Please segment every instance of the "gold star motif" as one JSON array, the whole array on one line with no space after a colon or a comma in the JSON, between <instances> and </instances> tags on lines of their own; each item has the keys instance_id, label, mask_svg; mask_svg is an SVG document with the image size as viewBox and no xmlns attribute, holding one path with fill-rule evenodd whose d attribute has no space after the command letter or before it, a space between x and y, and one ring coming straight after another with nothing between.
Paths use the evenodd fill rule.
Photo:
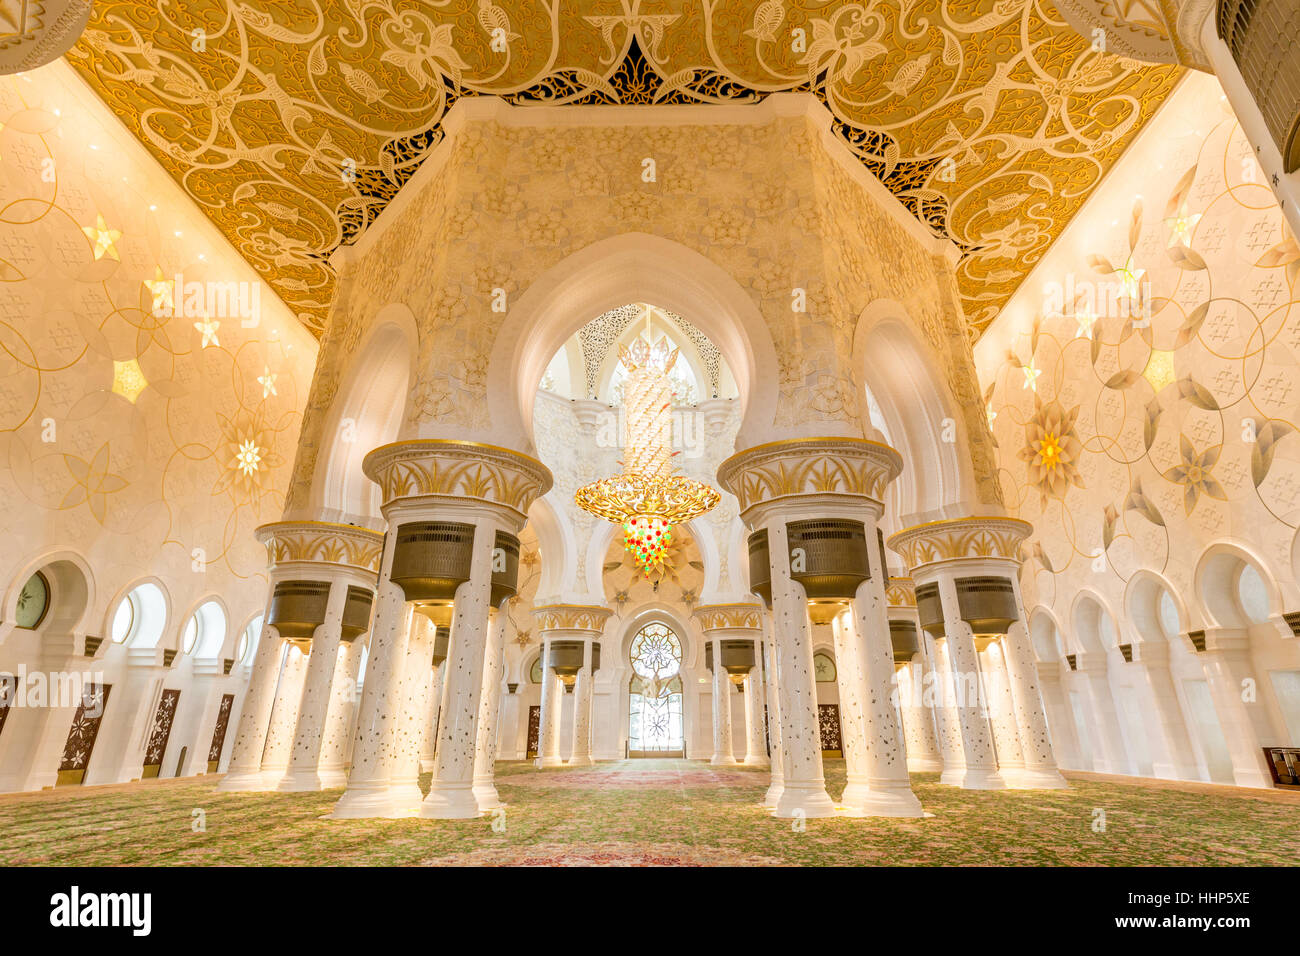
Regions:
<instances>
[{"instance_id":1,"label":"gold star motif","mask_svg":"<svg viewBox=\"0 0 1300 956\"><path fill-rule=\"evenodd\" d=\"M112 230L108 228L103 216L99 213L95 226L88 226L82 227L83 234L94 243L94 259L98 260L107 255L114 260L121 261L114 244L123 234L118 230Z\"/></svg>"},{"instance_id":2,"label":"gold star motif","mask_svg":"<svg viewBox=\"0 0 1300 956\"><path fill-rule=\"evenodd\" d=\"M1177 214L1164 220L1171 231L1167 247L1172 247L1177 244L1190 247L1191 232L1202 217L1202 213L1188 214L1185 200L1180 207Z\"/></svg>"},{"instance_id":3,"label":"gold star motif","mask_svg":"<svg viewBox=\"0 0 1300 956\"><path fill-rule=\"evenodd\" d=\"M173 290L174 286L174 279L164 279L161 268L156 266L154 279L142 281L152 296L151 312L156 316L170 316L174 308Z\"/></svg>"},{"instance_id":4,"label":"gold star motif","mask_svg":"<svg viewBox=\"0 0 1300 956\"><path fill-rule=\"evenodd\" d=\"M210 346L219 346L220 344L217 336L217 332L220 327L220 321L206 318L204 320L194 323L194 328L202 334L201 348L206 348Z\"/></svg>"},{"instance_id":5,"label":"gold star motif","mask_svg":"<svg viewBox=\"0 0 1300 956\"><path fill-rule=\"evenodd\" d=\"M114 375L112 392L118 394L134 404L139 395L148 385L136 358L125 362L114 361Z\"/></svg>"},{"instance_id":6,"label":"gold star motif","mask_svg":"<svg viewBox=\"0 0 1300 956\"><path fill-rule=\"evenodd\" d=\"M1034 368L1033 359L1030 362L1022 367L1025 379L1022 385L1022 389L1026 388L1036 392L1036 383L1038 378L1041 374L1041 370Z\"/></svg>"},{"instance_id":7,"label":"gold star motif","mask_svg":"<svg viewBox=\"0 0 1300 956\"><path fill-rule=\"evenodd\" d=\"M1157 393L1176 379L1173 358L1174 352L1153 349L1151 353L1147 364L1142 373Z\"/></svg>"},{"instance_id":8,"label":"gold star motif","mask_svg":"<svg viewBox=\"0 0 1300 956\"><path fill-rule=\"evenodd\" d=\"M1085 338L1091 340L1093 336L1094 327L1097 317L1091 308L1086 308L1082 311L1076 312L1075 316L1077 325L1076 333L1076 337Z\"/></svg>"},{"instance_id":9,"label":"gold star motif","mask_svg":"<svg viewBox=\"0 0 1300 956\"><path fill-rule=\"evenodd\" d=\"M263 376L259 376L257 380L263 387L263 397L266 398L273 395L278 395L275 385L276 380L278 376L270 371L269 367L266 367Z\"/></svg>"},{"instance_id":10,"label":"gold star motif","mask_svg":"<svg viewBox=\"0 0 1300 956\"><path fill-rule=\"evenodd\" d=\"M236 457L235 464L239 471L246 475L251 475L258 470L261 459L261 451L252 440L243 440L240 444Z\"/></svg>"}]
</instances>

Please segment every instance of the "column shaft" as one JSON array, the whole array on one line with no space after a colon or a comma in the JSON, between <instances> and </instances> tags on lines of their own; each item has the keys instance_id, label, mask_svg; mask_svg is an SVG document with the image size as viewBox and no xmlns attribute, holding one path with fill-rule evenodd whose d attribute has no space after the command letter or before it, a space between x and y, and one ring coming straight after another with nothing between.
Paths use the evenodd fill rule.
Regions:
<instances>
[{"instance_id":1,"label":"column shaft","mask_svg":"<svg viewBox=\"0 0 1300 956\"><path fill-rule=\"evenodd\" d=\"M504 670L504 639L506 615L504 607L493 611L485 651L480 699L472 789L479 809L485 811L495 809L503 805L495 786L495 767L497 752L498 717L501 695L501 681Z\"/></svg>"},{"instance_id":2,"label":"column shaft","mask_svg":"<svg viewBox=\"0 0 1300 956\"><path fill-rule=\"evenodd\" d=\"M274 629L264 620L246 692L240 713L227 771L218 786L219 791L243 791L264 789L260 769L272 712L282 656L282 640ZM268 593L265 607L269 607L273 584Z\"/></svg>"},{"instance_id":3,"label":"column shaft","mask_svg":"<svg viewBox=\"0 0 1300 956\"><path fill-rule=\"evenodd\" d=\"M712 675L713 719L713 753L710 763L715 766L731 766L736 764L734 753L730 691L730 681L726 672L722 666L721 640L715 637L712 641L713 669Z\"/></svg>"},{"instance_id":4,"label":"column shaft","mask_svg":"<svg viewBox=\"0 0 1300 956\"><path fill-rule=\"evenodd\" d=\"M325 728L341 636L342 618L348 587L346 580L331 581L324 623L317 627L312 639L301 701L299 705L293 748L287 772L276 788L282 791L314 791L322 789L319 768Z\"/></svg>"},{"instance_id":5,"label":"column shaft","mask_svg":"<svg viewBox=\"0 0 1300 956\"><path fill-rule=\"evenodd\" d=\"M308 657L297 645L289 644L286 648L261 766L262 778L266 788L276 788L288 768L307 669Z\"/></svg>"},{"instance_id":6,"label":"column shaft","mask_svg":"<svg viewBox=\"0 0 1300 956\"><path fill-rule=\"evenodd\" d=\"M594 696L592 665L593 665L593 643L589 640L584 642L584 664L576 679L572 731L572 744L568 766L589 766L593 763L591 755L592 725L592 711Z\"/></svg>"},{"instance_id":7,"label":"column shaft","mask_svg":"<svg viewBox=\"0 0 1300 956\"><path fill-rule=\"evenodd\" d=\"M352 720L355 714L357 695L356 681L365 644L365 636L359 636L350 642L342 644L338 651L321 749L318 773L322 789L342 788L346 783L347 752L352 735Z\"/></svg>"}]
</instances>

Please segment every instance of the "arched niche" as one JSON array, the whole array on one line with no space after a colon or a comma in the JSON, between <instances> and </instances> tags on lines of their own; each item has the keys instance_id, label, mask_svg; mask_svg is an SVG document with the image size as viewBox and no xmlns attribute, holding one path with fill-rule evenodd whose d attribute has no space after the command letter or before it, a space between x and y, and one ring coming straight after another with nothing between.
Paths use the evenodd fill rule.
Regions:
<instances>
[{"instance_id":1,"label":"arched niche","mask_svg":"<svg viewBox=\"0 0 1300 956\"><path fill-rule=\"evenodd\" d=\"M573 530L566 519L563 511L553 503L549 494L533 501L528 513L528 524L536 536L541 559L541 575L536 594L551 597L564 595L569 590L571 577L575 570L572 566L576 551Z\"/></svg>"},{"instance_id":2,"label":"arched niche","mask_svg":"<svg viewBox=\"0 0 1300 956\"><path fill-rule=\"evenodd\" d=\"M94 579L88 563L80 555L70 551L53 551L25 565L11 581L4 599L0 640L4 640L13 629L18 618L18 602L29 580L39 573L47 592L47 607L32 631L40 635L42 642L57 641L65 643L70 651L76 637L83 633L90 608L94 600Z\"/></svg>"},{"instance_id":3,"label":"arched niche","mask_svg":"<svg viewBox=\"0 0 1300 956\"><path fill-rule=\"evenodd\" d=\"M1204 551L1197 563L1194 574L1195 598L1207 623L1215 626L1244 628L1267 622L1270 617L1281 612L1281 598L1275 579L1261 558L1239 544L1217 541Z\"/></svg>"},{"instance_id":4,"label":"arched niche","mask_svg":"<svg viewBox=\"0 0 1300 956\"><path fill-rule=\"evenodd\" d=\"M172 628L166 649L178 651L182 656L208 660L220 658L224 649L230 642L230 616L225 602L219 595L208 594L191 604Z\"/></svg>"},{"instance_id":5,"label":"arched niche","mask_svg":"<svg viewBox=\"0 0 1300 956\"><path fill-rule=\"evenodd\" d=\"M1032 647L1037 661L1043 663L1057 663L1062 659L1064 648L1060 627L1053 614L1046 607L1037 607L1029 615L1029 631Z\"/></svg>"},{"instance_id":6,"label":"arched niche","mask_svg":"<svg viewBox=\"0 0 1300 956\"><path fill-rule=\"evenodd\" d=\"M1080 652L1103 654L1118 644L1116 617L1100 594L1090 590L1083 590L1076 596L1071 613L1072 635Z\"/></svg>"},{"instance_id":7,"label":"arched niche","mask_svg":"<svg viewBox=\"0 0 1300 956\"><path fill-rule=\"evenodd\" d=\"M988 510L978 508L969 442L964 421L939 372L945 363L917 334L905 307L892 300L876 300L860 314L854 340L854 365L878 405L887 425L890 441L903 457L903 472L890 486L886 503L891 525L901 528L943 518L962 517ZM861 397L865 420L870 415L866 389Z\"/></svg>"},{"instance_id":8,"label":"arched niche","mask_svg":"<svg viewBox=\"0 0 1300 956\"><path fill-rule=\"evenodd\" d=\"M335 521L381 530L386 526L379 512L380 495L378 486L364 475L361 465L365 455L375 448L400 438L417 355L415 318L405 305L395 303L382 309L362 342L326 418L321 434L322 449L316 464L308 506L300 513L285 515L286 519Z\"/></svg>"},{"instance_id":9,"label":"arched niche","mask_svg":"<svg viewBox=\"0 0 1300 956\"><path fill-rule=\"evenodd\" d=\"M675 313L692 323L716 345L734 377L744 412L736 447L743 448L777 437L774 425L779 375L776 351L765 321L750 295L726 271L702 255L674 241L642 233L627 233L588 245L545 272L514 301L495 340L488 371L487 394L492 424L491 440L501 445L532 453L532 410L536 391L548 364L568 339L590 319L632 302L648 302ZM418 437L460 437L436 427Z\"/></svg>"},{"instance_id":10,"label":"arched niche","mask_svg":"<svg viewBox=\"0 0 1300 956\"><path fill-rule=\"evenodd\" d=\"M1154 571L1143 569L1134 574L1126 588L1124 604L1129 622L1141 643L1170 643L1192 627L1186 606L1170 582Z\"/></svg>"}]
</instances>

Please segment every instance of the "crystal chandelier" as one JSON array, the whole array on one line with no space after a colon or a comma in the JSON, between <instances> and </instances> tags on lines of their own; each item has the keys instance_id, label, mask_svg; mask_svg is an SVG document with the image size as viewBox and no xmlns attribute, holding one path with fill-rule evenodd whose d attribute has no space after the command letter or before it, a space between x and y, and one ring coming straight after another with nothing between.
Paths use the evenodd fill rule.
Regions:
<instances>
[{"instance_id":1,"label":"crystal chandelier","mask_svg":"<svg viewBox=\"0 0 1300 956\"><path fill-rule=\"evenodd\" d=\"M624 384L625 408L625 453L623 474L596 481L577 490L575 497L578 506L593 514L623 526L626 547L642 571L661 570L675 525L708 512L720 502L720 494L708 485L672 472L672 391L668 376L679 355L663 337L652 346L648 338L639 338L629 347L620 347L620 360L628 375ZM647 336L650 328L650 317L647 313Z\"/></svg>"}]
</instances>

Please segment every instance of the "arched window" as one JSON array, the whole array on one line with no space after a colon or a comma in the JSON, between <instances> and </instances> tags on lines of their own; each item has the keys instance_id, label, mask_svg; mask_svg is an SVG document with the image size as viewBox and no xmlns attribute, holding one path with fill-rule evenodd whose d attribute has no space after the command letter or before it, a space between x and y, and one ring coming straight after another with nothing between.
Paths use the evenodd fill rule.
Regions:
<instances>
[{"instance_id":1,"label":"arched window","mask_svg":"<svg viewBox=\"0 0 1300 956\"><path fill-rule=\"evenodd\" d=\"M214 658L218 655L225 640L227 623L225 612L216 601L207 601L196 610L187 623L182 639L181 652L187 655L193 653L200 658Z\"/></svg>"},{"instance_id":2,"label":"arched window","mask_svg":"<svg viewBox=\"0 0 1300 956\"><path fill-rule=\"evenodd\" d=\"M122 599L114 613L111 628L111 638L116 643L129 643L133 646L147 649L156 647L162 636L166 623L166 601L160 588L155 584L147 582L135 587Z\"/></svg>"},{"instance_id":3,"label":"arched window","mask_svg":"<svg viewBox=\"0 0 1300 956\"><path fill-rule=\"evenodd\" d=\"M237 663L247 665L251 664L256 650L263 624L264 616L259 614L248 625L241 636L234 659Z\"/></svg>"},{"instance_id":4,"label":"arched window","mask_svg":"<svg viewBox=\"0 0 1300 956\"><path fill-rule=\"evenodd\" d=\"M1181 626L1179 613L1173 597L1167 589L1162 588L1158 602L1158 612L1160 625L1167 639L1173 640L1179 634Z\"/></svg>"},{"instance_id":5,"label":"arched window","mask_svg":"<svg viewBox=\"0 0 1300 956\"><path fill-rule=\"evenodd\" d=\"M1257 569L1252 564L1244 563L1237 582L1238 596L1243 612L1252 623L1260 623L1268 619L1270 606L1267 586Z\"/></svg>"},{"instance_id":6,"label":"arched window","mask_svg":"<svg viewBox=\"0 0 1300 956\"><path fill-rule=\"evenodd\" d=\"M682 685L680 675L682 652L680 639L672 629L663 623L655 622L645 626L634 636L630 649L630 661L633 672L630 684L629 751L683 751Z\"/></svg>"},{"instance_id":7,"label":"arched window","mask_svg":"<svg viewBox=\"0 0 1300 956\"><path fill-rule=\"evenodd\" d=\"M42 623L49 608L50 594L48 579L39 571L32 575L24 585L18 597L15 622L16 626L26 629L35 629Z\"/></svg>"}]
</instances>

